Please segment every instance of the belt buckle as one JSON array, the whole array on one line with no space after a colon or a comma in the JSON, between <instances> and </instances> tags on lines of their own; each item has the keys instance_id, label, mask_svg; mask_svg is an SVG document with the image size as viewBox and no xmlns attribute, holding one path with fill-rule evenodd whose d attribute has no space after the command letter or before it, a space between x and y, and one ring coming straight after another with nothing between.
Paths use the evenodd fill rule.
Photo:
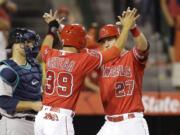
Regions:
<instances>
[{"instance_id":1,"label":"belt buckle","mask_svg":"<svg viewBox=\"0 0 180 135\"><path fill-rule=\"evenodd\" d=\"M35 121L35 117L33 116L25 116L25 120L31 121Z\"/></svg>"}]
</instances>

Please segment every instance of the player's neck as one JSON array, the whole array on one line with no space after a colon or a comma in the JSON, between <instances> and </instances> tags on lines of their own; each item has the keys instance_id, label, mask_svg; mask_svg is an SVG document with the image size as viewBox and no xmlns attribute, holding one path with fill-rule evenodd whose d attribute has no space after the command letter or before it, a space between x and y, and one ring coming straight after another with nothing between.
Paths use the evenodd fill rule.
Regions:
<instances>
[{"instance_id":1,"label":"player's neck","mask_svg":"<svg viewBox=\"0 0 180 135\"><path fill-rule=\"evenodd\" d=\"M63 50L66 51L76 53L80 52L75 48L73 47L63 47Z\"/></svg>"},{"instance_id":2,"label":"player's neck","mask_svg":"<svg viewBox=\"0 0 180 135\"><path fill-rule=\"evenodd\" d=\"M26 57L23 56L18 53L20 52L13 52L12 55L12 59L19 65L26 65L27 61L26 62Z\"/></svg>"}]
</instances>

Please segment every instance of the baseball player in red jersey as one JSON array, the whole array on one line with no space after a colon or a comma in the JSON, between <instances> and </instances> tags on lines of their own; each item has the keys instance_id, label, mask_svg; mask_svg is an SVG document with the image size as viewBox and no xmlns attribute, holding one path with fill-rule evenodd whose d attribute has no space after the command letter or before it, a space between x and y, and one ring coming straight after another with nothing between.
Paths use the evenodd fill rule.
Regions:
<instances>
[{"instance_id":1,"label":"baseball player in red jersey","mask_svg":"<svg viewBox=\"0 0 180 135\"><path fill-rule=\"evenodd\" d=\"M144 35L137 26L134 26L131 30L135 42L135 46L130 50L123 49L118 57L102 65L100 72L100 87L101 97L106 116L105 115L105 120L106 120L104 124L100 130L97 135L149 135L148 127L146 121L143 117L144 107L142 101L142 83L146 61L147 61L149 49L149 45ZM99 39L105 49L112 45L116 40L120 33L119 33L118 29L115 25L106 25L101 28L99 32ZM129 14L130 10L123 12L123 17ZM125 23L122 17L122 26Z\"/></svg>"},{"instance_id":2,"label":"baseball player in red jersey","mask_svg":"<svg viewBox=\"0 0 180 135\"><path fill-rule=\"evenodd\" d=\"M85 49L81 51L80 50L84 48L85 44L85 36L86 34L84 29L81 25L77 24L65 25L60 34L60 37L63 43L63 50L56 50L51 48L53 43L54 35L56 33L55 29L59 28L56 12L53 15L52 12L44 14L44 19L49 25L49 34L45 38L40 52L40 56L42 60L46 63L46 82L44 91L43 96L43 108L38 114L35 121L35 135L74 135L74 130L72 122L72 118L73 118L77 100L79 96L83 83L86 74L90 72L94 69L100 67L102 63L104 63L118 56L126 41L128 36L128 32L137 18L139 17L135 15L136 10L132 10L130 14L124 19L126 23L123 27L121 36L120 36L114 46L102 52L97 52L99 51Z\"/></svg>"}]
</instances>

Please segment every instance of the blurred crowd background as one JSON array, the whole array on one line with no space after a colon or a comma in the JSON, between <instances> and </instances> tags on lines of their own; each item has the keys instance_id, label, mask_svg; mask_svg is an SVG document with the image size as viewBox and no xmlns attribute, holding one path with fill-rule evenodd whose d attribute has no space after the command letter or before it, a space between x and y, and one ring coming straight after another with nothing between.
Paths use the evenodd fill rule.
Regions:
<instances>
[{"instance_id":1,"label":"blurred crowd background","mask_svg":"<svg viewBox=\"0 0 180 135\"><path fill-rule=\"evenodd\" d=\"M8 32L17 27L26 27L34 30L38 32L41 36L43 38L47 31L47 27L45 23L42 18L43 13L49 11L49 9L58 10L60 16L66 16L66 19L64 23L80 23L84 25L88 31L96 33L103 24L114 23L117 21L117 16L121 14L128 6L137 8L141 17L137 23L147 37L151 45L151 51L150 56L146 70L144 80L143 89L149 91L167 91L178 90L180 86L180 81L177 81L180 77L178 72L180 72L177 68L179 64L171 56L176 54L172 50L173 39L175 42L175 36L176 30L172 31L170 25L166 16L163 10L164 6L162 1L167 4L168 10L171 5L167 1L169 0L38 0L34 1L30 0L0 0L0 31L1 29L0 37L1 59L6 58L6 53L5 49L8 42ZM127 47L133 45L130 37ZM177 53L180 50L176 50ZM96 39L96 34L94 38ZM178 7L179 11L180 6ZM179 0L172 0L175 1Z\"/></svg>"}]
</instances>

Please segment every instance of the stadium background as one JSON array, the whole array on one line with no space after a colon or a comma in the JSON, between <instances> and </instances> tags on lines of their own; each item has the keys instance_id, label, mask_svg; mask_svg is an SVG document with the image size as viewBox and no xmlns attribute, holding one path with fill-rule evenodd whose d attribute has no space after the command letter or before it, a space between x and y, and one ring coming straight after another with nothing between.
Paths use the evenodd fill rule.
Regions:
<instances>
[{"instance_id":1,"label":"stadium background","mask_svg":"<svg viewBox=\"0 0 180 135\"><path fill-rule=\"evenodd\" d=\"M65 6L68 8L72 22L78 23L82 23L86 26L87 30L93 22L97 22L99 26L109 23L113 23L117 20L116 16L120 14L122 10L129 6L138 8L141 15L138 24L141 28L147 37L151 45L151 50L150 56L145 73L144 81L143 86L143 100L146 109L145 116L149 125L150 135L180 135L180 91L172 85L172 68L171 70L172 65L169 60L168 53L168 39L169 33L167 25L162 13L160 6L160 1L156 0L85 0L35 0L37 1L29 0L12 0L17 4L18 8L16 13L11 14L12 24L12 28L19 27L27 27L36 30L42 37L46 34L47 28L46 24L43 22L42 17L43 13L49 11L50 8L57 9L61 6ZM78 103L77 110L77 114L74 119L75 130L77 135L92 135L96 133L104 123L104 119L102 106L99 97L99 93L84 90L82 93ZM132 42L129 38L128 44L131 46Z\"/></svg>"}]
</instances>

